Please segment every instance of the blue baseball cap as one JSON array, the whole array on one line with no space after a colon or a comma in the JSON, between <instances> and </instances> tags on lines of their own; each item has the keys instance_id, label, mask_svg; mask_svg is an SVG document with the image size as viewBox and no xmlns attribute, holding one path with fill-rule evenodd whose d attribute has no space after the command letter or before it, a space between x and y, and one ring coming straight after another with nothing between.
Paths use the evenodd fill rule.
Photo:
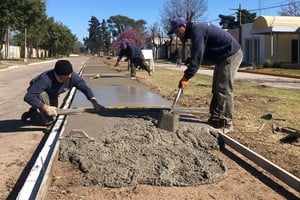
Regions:
<instances>
[{"instance_id":1,"label":"blue baseball cap","mask_svg":"<svg viewBox=\"0 0 300 200\"><path fill-rule=\"evenodd\" d=\"M169 30L168 32L169 36L170 34L174 34L172 33L174 32L176 28L180 27L182 25L187 23L186 19L183 18L183 17L179 17L175 19L170 22L170 26L171 25Z\"/></svg>"},{"instance_id":2,"label":"blue baseball cap","mask_svg":"<svg viewBox=\"0 0 300 200\"><path fill-rule=\"evenodd\" d=\"M120 48L122 49L127 45L126 41L122 41L120 44Z\"/></svg>"}]
</instances>

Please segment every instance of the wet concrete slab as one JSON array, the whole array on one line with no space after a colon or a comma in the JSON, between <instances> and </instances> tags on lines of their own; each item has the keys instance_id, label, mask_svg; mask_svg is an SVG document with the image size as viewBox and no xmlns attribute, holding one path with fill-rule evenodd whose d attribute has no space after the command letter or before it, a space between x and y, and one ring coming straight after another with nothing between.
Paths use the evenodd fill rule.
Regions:
<instances>
[{"instance_id":1,"label":"wet concrete slab","mask_svg":"<svg viewBox=\"0 0 300 200\"><path fill-rule=\"evenodd\" d=\"M76 182L86 186L95 185L113 188L120 187L135 186L139 184L159 186L190 186L216 182L224 179L227 175L227 169L223 162L210 152L219 149L219 142L217 133L211 132L209 128L201 126L195 121L188 120L176 121L178 128L175 132L165 130L157 127L161 110L156 109L128 110L124 109L113 111L109 110L93 113L86 112L79 115L72 115L68 116L66 125L60 141L60 151L58 157L60 161L70 162L81 171L84 178ZM139 84L137 80L132 80L128 77L111 77L90 79L86 75L85 79L92 89L99 102L105 106L161 106L171 107L172 101L167 100ZM93 63L85 68L85 74L100 73L113 73L112 68L103 66L99 63ZM81 92L77 91L71 107L89 107L92 105Z\"/></svg>"},{"instance_id":2,"label":"wet concrete slab","mask_svg":"<svg viewBox=\"0 0 300 200\"><path fill-rule=\"evenodd\" d=\"M171 107L171 102L152 92L145 89L141 87L135 86L126 86L120 85L118 86L108 86L98 87L94 86L92 89L96 97L101 105L106 106L143 106L147 107L152 106L160 106ZM83 107L87 107L91 106L90 102L86 100L84 94L79 91L76 94L72 103L73 108Z\"/></svg>"}]
</instances>

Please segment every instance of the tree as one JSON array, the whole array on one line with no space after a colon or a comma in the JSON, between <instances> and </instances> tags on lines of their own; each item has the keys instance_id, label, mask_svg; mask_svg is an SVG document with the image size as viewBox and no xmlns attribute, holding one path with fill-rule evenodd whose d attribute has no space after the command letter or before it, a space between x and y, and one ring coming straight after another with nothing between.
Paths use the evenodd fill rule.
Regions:
<instances>
[{"instance_id":1,"label":"tree","mask_svg":"<svg viewBox=\"0 0 300 200\"><path fill-rule=\"evenodd\" d=\"M219 23L219 25L221 25L223 29L232 29L236 28L238 23L235 21L235 17L234 16L226 15L219 15L220 20L221 19Z\"/></svg>"},{"instance_id":2,"label":"tree","mask_svg":"<svg viewBox=\"0 0 300 200\"><path fill-rule=\"evenodd\" d=\"M122 41L125 41L136 46L136 47L143 48L143 45L145 41L145 35L141 34L140 32L133 28L130 28L126 29L122 32L117 40L114 44L113 47L116 52L120 50L119 48Z\"/></svg>"},{"instance_id":3,"label":"tree","mask_svg":"<svg viewBox=\"0 0 300 200\"><path fill-rule=\"evenodd\" d=\"M236 19L234 16L228 15L219 15L220 21L220 23L219 24L223 27L221 28L228 29L232 29L237 28L241 25L243 24L250 23L254 22L254 21L256 17L256 13L250 13L248 10L244 9L238 9L236 13Z\"/></svg>"},{"instance_id":4,"label":"tree","mask_svg":"<svg viewBox=\"0 0 300 200\"><path fill-rule=\"evenodd\" d=\"M119 37L120 34L126 30L124 29L133 28L137 30L142 33L146 30L145 25L146 25L146 21L141 19L136 21L132 19L125 16L117 15L116 16L112 16L107 20L108 26L110 30L112 36L114 40Z\"/></svg>"},{"instance_id":5,"label":"tree","mask_svg":"<svg viewBox=\"0 0 300 200\"><path fill-rule=\"evenodd\" d=\"M2 49L3 45L5 42L5 37L7 34L9 29L13 31L17 30L18 26L23 23L22 11L23 9L23 3L22 1L14 0L1 0L0 3L0 52Z\"/></svg>"},{"instance_id":6,"label":"tree","mask_svg":"<svg viewBox=\"0 0 300 200\"><path fill-rule=\"evenodd\" d=\"M239 25L248 23L252 23L254 22L256 17L256 13L252 13L245 9L241 9L240 11L242 12L236 12L237 16L237 19L241 19L240 23L239 24Z\"/></svg>"},{"instance_id":7,"label":"tree","mask_svg":"<svg viewBox=\"0 0 300 200\"><path fill-rule=\"evenodd\" d=\"M300 16L300 5L299 1L296 2L295 0L291 0L289 4L285 6L281 7L281 11L278 12L279 15L284 16Z\"/></svg>"},{"instance_id":8,"label":"tree","mask_svg":"<svg viewBox=\"0 0 300 200\"><path fill-rule=\"evenodd\" d=\"M160 14L160 19L162 26L166 33L167 33L168 30L170 25L170 20L171 20L178 17L183 17L189 22L196 21L200 20L202 16L203 16L207 9L207 5L205 0L169 0L163 4L163 7Z\"/></svg>"},{"instance_id":9,"label":"tree","mask_svg":"<svg viewBox=\"0 0 300 200\"><path fill-rule=\"evenodd\" d=\"M163 37L161 31L160 33L160 29L158 23L154 23L154 24L149 26L149 30L150 34L149 34L150 36L152 45L155 47L155 58L157 58L157 57L158 51L157 53L158 47L162 46L163 42Z\"/></svg>"},{"instance_id":10,"label":"tree","mask_svg":"<svg viewBox=\"0 0 300 200\"><path fill-rule=\"evenodd\" d=\"M162 25L163 30L167 33L169 29L170 25L170 20L171 20L178 17L184 17L187 21L188 22L194 22L200 20L206 11L207 9L207 5L205 0L167 0L163 5L163 7L160 14L160 21ZM185 43L184 42L182 51L183 55L187 54L186 53ZM172 43L173 39L172 35L170 35L170 44L173 44ZM170 54L171 52L171 45L169 47ZM185 59L185 56L182 58Z\"/></svg>"},{"instance_id":11,"label":"tree","mask_svg":"<svg viewBox=\"0 0 300 200\"><path fill-rule=\"evenodd\" d=\"M108 28L106 21L103 19L102 23L100 25L100 39L101 43L100 45L100 49L106 53L106 54L111 51L111 38Z\"/></svg>"},{"instance_id":12,"label":"tree","mask_svg":"<svg viewBox=\"0 0 300 200\"><path fill-rule=\"evenodd\" d=\"M48 19L46 13L46 6L44 0L0 0L0 51L5 42L4 38L8 31L6 30L14 31L14 33L17 33L14 38L16 43L22 46L24 45L25 29L27 30L26 39L27 43L27 47L29 47L29 56L30 58L32 48L38 49L42 47L50 51L50 55L66 54L74 49L77 39L71 32L67 27L60 23L54 22L53 18Z\"/></svg>"},{"instance_id":13,"label":"tree","mask_svg":"<svg viewBox=\"0 0 300 200\"><path fill-rule=\"evenodd\" d=\"M76 36L71 33L70 29L61 23L59 22L55 22L53 18L49 18L47 21L48 27L48 31L44 41L43 42L41 46L46 49L49 50L49 55L52 56L66 55L74 51L76 44L77 39Z\"/></svg>"},{"instance_id":14,"label":"tree","mask_svg":"<svg viewBox=\"0 0 300 200\"><path fill-rule=\"evenodd\" d=\"M48 29L46 21L47 20L46 11L46 6L44 2L45 1L37 0L32 0L28 1L25 1L23 5L23 10L22 15L23 21L19 24L18 28L20 32L21 38L19 38L19 42L23 47L24 45L23 40L25 33L25 27L27 31L26 39L27 41L27 46L29 51L28 53L28 57L31 58L33 52L33 48L38 49L39 49L40 45L42 41L45 37ZM39 57L39 54L37 54L37 57Z\"/></svg>"},{"instance_id":15,"label":"tree","mask_svg":"<svg viewBox=\"0 0 300 200\"><path fill-rule=\"evenodd\" d=\"M94 54L98 53L101 49L100 47L101 43L101 36L100 23L98 19L94 16L92 16L89 22L89 26L88 30L89 32L89 36L88 38L84 38L84 42L85 44L92 54Z\"/></svg>"}]
</instances>

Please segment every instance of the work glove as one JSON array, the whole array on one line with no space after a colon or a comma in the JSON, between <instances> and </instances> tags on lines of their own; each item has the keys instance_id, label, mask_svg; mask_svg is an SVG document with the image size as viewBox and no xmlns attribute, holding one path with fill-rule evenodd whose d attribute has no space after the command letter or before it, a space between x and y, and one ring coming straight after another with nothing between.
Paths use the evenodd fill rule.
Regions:
<instances>
[{"instance_id":1,"label":"work glove","mask_svg":"<svg viewBox=\"0 0 300 200\"><path fill-rule=\"evenodd\" d=\"M96 111L99 111L105 108L105 107L100 104L96 102L97 103L93 103L93 106Z\"/></svg>"},{"instance_id":2,"label":"work glove","mask_svg":"<svg viewBox=\"0 0 300 200\"><path fill-rule=\"evenodd\" d=\"M120 62L118 61L117 61L114 66L115 67L119 66Z\"/></svg>"},{"instance_id":3,"label":"work glove","mask_svg":"<svg viewBox=\"0 0 300 200\"><path fill-rule=\"evenodd\" d=\"M57 108L53 106L47 106L46 111L45 109L45 113L49 116L53 116L51 117L57 116Z\"/></svg>"},{"instance_id":4,"label":"work glove","mask_svg":"<svg viewBox=\"0 0 300 200\"><path fill-rule=\"evenodd\" d=\"M94 97L93 96L90 100L93 105L93 107L96 111L100 111L100 110L105 108L105 107L98 103L96 98Z\"/></svg>"},{"instance_id":5,"label":"work glove","mask_svg":"<svg viewBox=\"0 0 300 200\"><path fill-rule=\"evenodd\" d=\"M179 82L178 88L182 88L183 89L188 86L188 79L183 76Z\"/></svg>"}]
</instances>

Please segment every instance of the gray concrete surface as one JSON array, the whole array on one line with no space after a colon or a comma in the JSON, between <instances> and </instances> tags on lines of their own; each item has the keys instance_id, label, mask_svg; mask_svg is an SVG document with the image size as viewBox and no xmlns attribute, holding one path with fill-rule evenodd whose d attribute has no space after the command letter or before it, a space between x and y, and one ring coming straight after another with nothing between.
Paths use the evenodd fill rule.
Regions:
<instances>
[{"instance_id":1,"label":"gray concrete surface","mask_svg":"<svg viewBox=\"0 0 300 200\"><path fill-rule=\"evenodd\" d=\"M81 115L69 116L63 135L64 139L60 143L59 160L67 162L77 160L71 163L83 173L84 179L78 181L82 181L84 185L98 185L114 188L142 184L160 186L188 186L214 182L222 180L227 176L227 169L223 161L214 155L211 151L219 149L219 141L217 132L210 129L202 123L192 123L185 121L179 121L177 132L167 131L157 127L159 111L145 109L136 111L127 109L114 112L102 111L96 114L85 113ZM152 106L171 105L168 101L141 86L136 80L118 76L109 78L85 79L91 86L100 102L106 106L120 105L125 106ZM100 74L113 73L113 69L100 62L89 61L83 73L90 74L96 72ZM94 142L72 135L73 130L82 129L90 137L95 138ZM83 106L84 101L82 95L76 93L74 103L78 106ZM144 70L138 73L146 73Z\"/></svg>"}]
</instances>

